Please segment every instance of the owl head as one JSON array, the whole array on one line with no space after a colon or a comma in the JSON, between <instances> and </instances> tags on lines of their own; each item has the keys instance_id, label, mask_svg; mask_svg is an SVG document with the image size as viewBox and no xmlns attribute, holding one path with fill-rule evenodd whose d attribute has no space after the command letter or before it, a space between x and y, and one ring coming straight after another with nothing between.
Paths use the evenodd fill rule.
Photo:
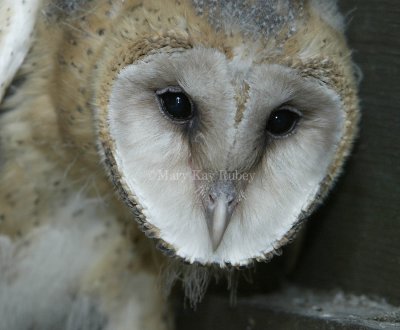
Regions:
<instances>
[{"instance_id":1,"label":"owl head","mask_svg":"<svg viewBox=\"0 0 400 330\"><path fill-rule=\"evenodd\" d=\"M303 221L320 202L334 182L350 149L356 130L358 114L357 99L350 54L343 36L341 17L332 1L288 1L221 2L195 1L149 1L135 6L126 1L99 45L98 61L92 76L93 101L95 110L98 145L106 168L119 193L147 235L155 239L162 250L189 263L215 264L220 267L249 265L252 261L269 259L275 251L288 242Z\"/></svg>"}]
</instances>

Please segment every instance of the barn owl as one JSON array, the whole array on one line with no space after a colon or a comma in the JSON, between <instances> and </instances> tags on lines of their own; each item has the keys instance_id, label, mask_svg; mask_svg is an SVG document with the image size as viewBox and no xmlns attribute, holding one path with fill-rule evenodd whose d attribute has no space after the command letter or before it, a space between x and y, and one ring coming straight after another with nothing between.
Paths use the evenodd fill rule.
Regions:
<instances>
[{"instance_id":1,"label":"barn owl","mask_svg":"<svg viewBox=\"0 0 400 330\"><path fill-rule=\"evenodd\" d=\"M260 0L238 1L188 0L91 0L3 0L0 5L0 99L0 328L9 330L32 329L172 329L171 309L160 287L160 276L167 284L178 278L186 284L188 296L196 300L213 272L223 273L269 259L290 240L310 213L320 204L340 172L356 134L359 115L355 76L350 51L343 36L344 23L334 0Z\"/></svg>"}]
</instances>

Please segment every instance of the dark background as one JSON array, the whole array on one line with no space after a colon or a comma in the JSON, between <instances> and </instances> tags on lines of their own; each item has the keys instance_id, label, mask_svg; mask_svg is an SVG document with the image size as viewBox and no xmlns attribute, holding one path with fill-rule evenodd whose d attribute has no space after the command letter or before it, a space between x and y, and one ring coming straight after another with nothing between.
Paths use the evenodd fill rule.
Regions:
<instances>
[{"instance_id":1,"label":"dark background","mask_svg":"<svg viewBox=\"0 0 400 330\"><path fill-rule=\"evenodd\" d=\"M381 295L400 305L400 110L400 0L341 0L342 12L350 12L349 17L348 37L350 45L354 50L354 59L364 73L360 91L362 118L360 136L352 157L345 168L345 172L326 204L311 220L311 229L296 277L302 283L323 288L339 287L353 292Z\"/></svg>"},{"instance_id":2,"label":"dark background","mask_svg":"<svg viewBox=\"0 0 400 330\"><path fill-rule=\"evenodd\" d=\"M283 259L276 258L272 263L258 265L253 275L253 283L249 284L242 280L239 284L237 304L232 307L229 303L229 295L224 284L212 288L196 312L186 308L179 310L177 319L178 329L239 329L243 330L278 329L400 329L400 312L387 307L381 298L393 305L400 306L400 111L400 0L340 0L341 11L347 14L349 44L354 51L354 60L360 67L363 74L360 90L362 114L361 131L352 156L347 163L344 173L325 204L310 219L303 245L297 264L287 272ZM347 304L351 304L347 312L338 310ZM287 286L299 288L288 293Z\"/></svg>"}]
</instances>

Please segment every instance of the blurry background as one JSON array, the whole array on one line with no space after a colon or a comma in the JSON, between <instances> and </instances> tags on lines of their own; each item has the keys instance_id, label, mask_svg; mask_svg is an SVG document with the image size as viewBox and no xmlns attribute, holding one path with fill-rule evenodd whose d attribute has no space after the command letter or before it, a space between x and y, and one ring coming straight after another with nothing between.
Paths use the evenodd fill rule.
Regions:
<instances>
[{"instance_id":1,"label":"blurry background","mask_svg":"<svg viewBox=\"0 0 400 330\"><path fill-rule=\"evenodd\" d=\"M177 323L179 329L219 329L246 330L283 329L400 329L400 310L394 306L400 306L400 98L400 0L341 0L340 5L343 13L347 13L347 32L349 43L354 52L354 59L363 72L360 93L362 113L361 131L352 156L347 163L344 173L323 206L310 219L297 263L290 266L284 259L289 253L284 250L283 257L275 258L271 264L261 264L252 272L253 284L240 279L235 307L229 304L229 293L224 282L212 287L196 311L179 307Z\"/></svg>"}]
</instances>

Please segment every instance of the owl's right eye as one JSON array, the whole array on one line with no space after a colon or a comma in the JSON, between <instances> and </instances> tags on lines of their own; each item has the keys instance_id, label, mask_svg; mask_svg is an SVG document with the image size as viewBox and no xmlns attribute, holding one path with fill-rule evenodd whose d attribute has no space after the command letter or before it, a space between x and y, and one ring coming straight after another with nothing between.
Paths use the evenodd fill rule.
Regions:
<instances>
[{"instance_id":1,"label":"owl's right eye","mask_svg":"<svg viewBox=\"0 0 400 330\"><path fill-rule=\"evenodd\" d=\"M184 122L188 121L192 118L194 113L193 108L193 103L180 87L170 87L156 91L156 93L160 107L163 113L173 120L177 122Z\"/></svg>"}]
</instances>

